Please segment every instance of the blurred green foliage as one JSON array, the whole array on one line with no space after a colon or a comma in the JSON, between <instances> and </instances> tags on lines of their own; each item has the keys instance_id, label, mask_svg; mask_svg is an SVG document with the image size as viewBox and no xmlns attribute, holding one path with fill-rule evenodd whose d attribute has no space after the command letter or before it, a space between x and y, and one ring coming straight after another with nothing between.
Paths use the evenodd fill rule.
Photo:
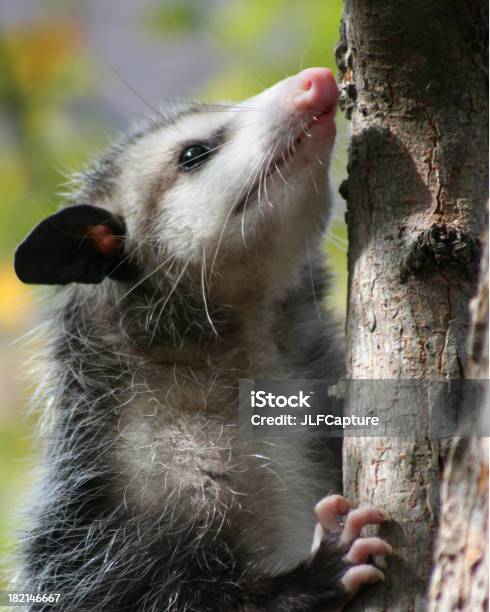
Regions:
<instances>
[{"instance_id":1,"label":"blurred green foliage","mask_svg":"<svg viewBox=\"0 0 490 612\"><path fill-rule=\"evenodd\" d=\"M0 39L0 132L4 145L0 152L0 256L9 255L17 242L48 210L52 210L59 201L57 194L63 179L62 172L78 166L89 148L98 140L94 123L73 122L73 115L68 112L70 103L87 95L90 90L90 71L84 56L80 28L76 22L52 20L33 24L5 33Z\"/></svg>"},{"instance_id":2,"label":"blurred green foliage","mask_svg":"<svg viewBox=\"0 0 490 612\"><path fill-rule=\"evenodd\" d=\"M218 51L228 59L228 68L208 87L207 94L214 99L241 99L249 96L304 67L317 65L335 67L334 50L337 39L343 0L309 0L302 2L291 0L232 0L224 2L198 2L191 0L168 0L159 4L149 12L146 22L155 35L167 38L178 36L185 32L193 31L197 35L207 37Z\"/></svg>"}]
</instances>

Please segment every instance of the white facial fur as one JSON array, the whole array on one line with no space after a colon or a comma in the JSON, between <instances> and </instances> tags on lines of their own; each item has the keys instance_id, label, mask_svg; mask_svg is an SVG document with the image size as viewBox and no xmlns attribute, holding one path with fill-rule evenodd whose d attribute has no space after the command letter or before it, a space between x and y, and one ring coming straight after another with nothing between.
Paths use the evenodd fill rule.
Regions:
<instances>
[{"instance_id":1,"label":"white facial fur","mask_svg":"<svg viewBox=\"0 0 490 612\"><path fill-rule=\"evenodd\" d=\"M296 76L280 82L256 96L235 106L203 107L182 115L175 121L149 132L130 146L121 159L122 176L118 183L117 198L127 225L129 238L135 242L143 236L146 241L159 247L160 257L175 257L181 262L205 263L208 267L218 258L239 257L262 242L287 242L289 255L296 257L305 244L324 230L329 208L327 170L335 136L334 109L316 121L316 112L297 110L292 101L297 87ZM183 147L193 143L206 142L221 130L224 139L207 161L194 171L184 172L178 168L178 159Z\"/></svg>"}]
</instances>

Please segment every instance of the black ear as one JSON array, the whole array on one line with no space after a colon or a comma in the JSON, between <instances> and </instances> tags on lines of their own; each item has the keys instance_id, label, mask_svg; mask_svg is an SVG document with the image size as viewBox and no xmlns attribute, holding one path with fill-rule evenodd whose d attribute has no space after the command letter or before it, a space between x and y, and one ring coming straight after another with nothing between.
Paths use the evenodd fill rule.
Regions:
<instances>
[{"instance_id":1,"label":"black ear","mask_svg":"<svg viewBox=\"0 0 490 612\"><path fill-rule=\"evenodd\" d=\"M16 249L14 263L16 274L21 281L32 284L63 285L74 282L83 283L100 283L106 276L120 281L129 280L135 276L135 271L125 253L125 227L123 222L104 209L89 205L78 205L65 208L47 218L37 225Z\"/></svg>"}]
</instances>

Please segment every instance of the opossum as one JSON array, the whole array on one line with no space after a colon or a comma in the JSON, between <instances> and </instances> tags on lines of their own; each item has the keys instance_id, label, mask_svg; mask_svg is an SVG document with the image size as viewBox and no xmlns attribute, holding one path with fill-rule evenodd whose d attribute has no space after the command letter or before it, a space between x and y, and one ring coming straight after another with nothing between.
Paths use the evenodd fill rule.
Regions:
<instances>
[{"instance_id":1,"label":"opossum","mask_svg":"<svg viewBox=\"0 0 490 612\"><path fill-rule=\"evenodd\" d=\"M23 282L67 286L51 322L44 395L49 424L43 431L46 445L45 469L23 546L23 590L61 594L57 609L69 611L310 611L339 609L362 584L384 579L380 570L368 562L371 555L388 555L392 548L380 538L361 538L362 526L387 520L384 511L368 506L353 510L341 495L328 495L313 508L319 497L339 490L338 450L331 444L317 448L307 437L264 442L242 439L237 429L238 379L332 379L343 374L343 355L337 327L322 305L328 284L323 266L322 241L331 209L327 173L335 135L335 111L339 92L331 72L325 68L309 68L236 105L181 104L161 112L123 138L76 179L65 207L40 223L18 247L15 257L16 273ZM51 604L36 603L30 610L47 610ZM343 531L337 515L346 517Z\"/></svg>"}]
</instances>

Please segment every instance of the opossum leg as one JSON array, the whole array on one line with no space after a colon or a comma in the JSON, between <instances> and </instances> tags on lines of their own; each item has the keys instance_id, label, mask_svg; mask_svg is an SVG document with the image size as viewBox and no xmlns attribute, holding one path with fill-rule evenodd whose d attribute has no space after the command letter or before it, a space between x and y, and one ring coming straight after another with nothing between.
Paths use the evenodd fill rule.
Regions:
<instances>
[{"instance_id":1,"label":"opossum leg","mask_svg":"<svg viewBox=\"0 0 490 612\"><path fill-rule=\"evenodd\" d=\"M241 605L237 605L234 609L251 611L278 610L301 612L312 609L338 611L348 602L362 585L384 580L384 576L380 569L368 563L371 555L391 555L392 547L379 537L361 537L361 531L366 525L384 523L389 517L386 512L371 506L366 506L352 510L348 501L338 494L324 498L316 507L315 511L319 522L316 529L311 557L289 571L269 577L244 573L238 581L241 595ZM345 518L343 523L338 521L339 516Z\"/></svg>"}]
</instances>

